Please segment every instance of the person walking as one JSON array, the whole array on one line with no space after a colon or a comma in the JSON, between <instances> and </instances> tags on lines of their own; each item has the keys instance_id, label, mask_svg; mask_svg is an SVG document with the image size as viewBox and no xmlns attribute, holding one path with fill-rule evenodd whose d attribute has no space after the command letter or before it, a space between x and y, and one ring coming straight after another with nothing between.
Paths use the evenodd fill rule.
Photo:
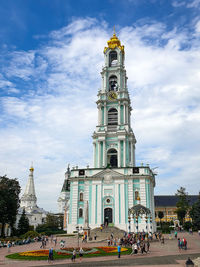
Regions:
<instances>
[{"instance_id":1,"label":"person walking","mask_svg":"<svg viewBox=\"0 0 200 267\"><path fill-rule=\"evenodd\" d=\"M75 262L76 256L76 252L75 247L72 253L72 259L71 257L72 262Z\"/></svg>"},{"instance_id":2,"label":"person walking","mask_svg":"<svg viewBox=\"0 0 200 267\"><path fill-rule=\"evenodd\" d=\"M95 241L97 238L97 236L95 232L94 239Z\"/></svg>"},{"instance_id":3,"label":"person walking","mask_svg":"<svg viewBox=\"0 0 200 267\"><path fill-rule=\"evenodd\" d=\"M177 231L175 231L174 236L177 240Z\"/></svg>"},{"instance_id":4,"label":"person walking","mask_svg":"<svg viewBox=\"0 0 200 267\"><path fill-rule=\"evenodd\" d=\"M48 262L53 261L53 249L52 246L49 250Z\"/></svg>"},{"instance_id":5,"label":"person walking","mask_svg":"<svg viewBox=\"0 0 200 267\"><path fill-rule=\"evenodd\" d=\"M134 248L135 244L133 242L132 247L132 251L130 255L133 255L134 253Z\"/></svg>"},{"instance_id":6,"label":"person walking","mask_svg":"<svg viewBox=\"0 0 200 267\"><path fill-rule=\"evenodd\" d=\"M8 253L10 253L10 249L11 245L10 241L8 241L7 244Z\"/></svg>"},{"instance_id":7,"label":"person walking","mask_svg":"<svg viewBox=\"0 0 200 267\"><path fill-rule=\"evenodd\" d=\"M121 248L120 243L117 248L118 252L118 258L120 258L121 252Z\"/></svg>"},{"instance_id":8,"label":"person walking","mask_svg":"<svg viewBox=\"0 0 200 267\"><path fill-rule=\"evenodd\" d=\"M83 253L84 252L82 248L82 246L79 251L80 263L82 261Z\"/></svg>"},{"instance_id":9,"label":"person walking","mask_svg":"<svg viewBox=\"0 0 200 267\"><path fill-rule=\"evenodd\" d=\"M178 239L178 246L179 252L181 249L181 241L179 237Z\"/></svg>"}]
</instances>

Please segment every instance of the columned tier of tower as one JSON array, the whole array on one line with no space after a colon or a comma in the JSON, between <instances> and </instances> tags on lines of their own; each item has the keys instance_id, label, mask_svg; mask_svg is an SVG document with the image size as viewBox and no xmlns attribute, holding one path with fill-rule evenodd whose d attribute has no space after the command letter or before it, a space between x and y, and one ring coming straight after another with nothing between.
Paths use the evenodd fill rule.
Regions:
<instances>
[{"instance_id":1,"label":"columned tier of tower","mask_svg":"<svg viewBox=\"0 0 200 267\"><path fill-rule=\"evenodd\" d=\"M105 65L102 69L101 75L102 77L102 86L98 93L97 107L98 109L98 123L95 131L93 135L93 147L94 151L93 153L94 167L99 168L110 167L128 167L135 166L135 148L136 140L131 125L131 110L132 112L131 103L127 87L127 80L126 71L124 65L124 48L115 34L108 42L108 47L104 49L104 55Z\"/></svg>"},{"instance_id":2,"label":"columned tier of tower","mask_svg":"<svg viewBox=\"0 0 200 267\"><path fill-rule=\"evenodd\" d=\"M28 207L36 207L37 205L37 200L35 192L34 180L33 176L34 168L32 167L28 170L30 171L29 176L29 178L26 187L25 191L21 199L20 206L23 207L27 208Z\"/></svg>"}]
</instances>

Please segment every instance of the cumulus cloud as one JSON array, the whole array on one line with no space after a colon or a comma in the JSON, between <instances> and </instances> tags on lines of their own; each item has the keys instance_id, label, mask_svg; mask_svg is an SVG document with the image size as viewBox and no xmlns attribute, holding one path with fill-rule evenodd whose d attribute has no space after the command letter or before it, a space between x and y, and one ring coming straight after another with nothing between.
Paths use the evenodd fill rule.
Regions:
<instances>
[{"instance_id":1,"label":"cumulus cloud","mask_svg":"<svg viewBox=\"0 0 200 267\"><path fill-rule=\"evenodd\" d=\"M47 41L37 49L33 51L13 51L3 60L2 73L0 77L1 90L5 92L6 88L17 90L1 96L0 133L0 166L2 174L6 174L11 177L18 177L23 189L27 181L28 175L28 169L32 161L35 168L35 179L38 204L48 210L57 210L56 201L61 189L67 164L83 166L92 165L92 140L91 136L97 123L96 95L101 85L100 71L104 63L103 49L111 35L106 23L92 18L74 19L71 24L51 33L46 37ZM140 21L132 26L120 28L119 37L125 46L126 58L125 62L128 78L128 85L133 109L132 118L132 126L137 139L136 150L136 159L138 166L142 162L158 168L156 194L174 193L179 185L185 186L191 194L198 193L199 153L200 111L199 100L199 91L200 77L199 66L200 56L197 49L199 25L194 26L192 39L188 34L187 30L180 31L176 29L168 31L163 23L155 22L144 23Z\"/></svg>"}]
</instances>

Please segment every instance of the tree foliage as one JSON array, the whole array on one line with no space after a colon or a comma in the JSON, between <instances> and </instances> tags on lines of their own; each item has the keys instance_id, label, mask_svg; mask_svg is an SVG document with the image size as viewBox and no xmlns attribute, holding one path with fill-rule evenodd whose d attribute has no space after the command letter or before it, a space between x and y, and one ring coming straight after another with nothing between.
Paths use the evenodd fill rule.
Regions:
<instances>
[{"instance_id":1,"label":"tree foliage","mask_svg":"<svg viewBox=\"0 0 200 267\"><path fill-rule=\"evenodd\" d=\"M163 211L158 211L158 217L160 220L160 224L162 229L161 219L165 216L164 215Z\"/></svg>"},{"instance_id":2,"label":"tree foliage","mask_svg":"<svg viewBox=\"0 0 200 267\"><path fill-rule=\"evenodd\" d=\"M19 183L16 179L10 179L5 176L7 175L0 177L0 222L2 225L2 237L4 234L4 227L7 222L10 226L12 230L13 229L15 221L16 221L16 217L19 206L19 194L21 190Z\"/></svg>"},{"instance_id":3,"label":"tree foliage","mask_svg":"<svg viewBox=\"0 0 200 267\"><path fill-rule=\"evenodd\" d=\"M44 232L50 232L57 231L63 228L63 215L55 216L57 215L52 214L48 214L46 217L45 223L41 225L38 225L36 229L39 233Z\"/></svg>"},{"instance_id":4,"label":"tree foliage","mask_svg":"<svg viewBox=\"0 0 200 267\"><path fill-rule=\"evenodd\" d=\"M23 212L19 220L18 225L18 234L21 235L22 235L28 232L29 230L29 221L26 215L25 210L24 208L23 211Z\"/></svg>"},{"instance_id":5,"label":"tree foliage","mask_svg":"<svg viewBox=\"0 0 200 267\"><path fill-rule=\"evenodd\" d=\"M198 199L192 206L192 207L190 211L190 216L192 219L192 223L195 230L199 230L200 228L200 191L199 193Z\"/></svg>"},{"instance_id":6,"label":"tree foliage","mask_svg":"<svg viewBox=\"0 0 200 267\"><path fill-rule=\"evenodd\" d=\"M185 188L184 187L180 187L180 189L178 189L176 194L178 197L178 202L176 204L176 208L177 206L176 212L178 219L179 220L181 225L183 225L185 217L189 209L189 200L188 195Z\"/></svg>"}]
</instances>

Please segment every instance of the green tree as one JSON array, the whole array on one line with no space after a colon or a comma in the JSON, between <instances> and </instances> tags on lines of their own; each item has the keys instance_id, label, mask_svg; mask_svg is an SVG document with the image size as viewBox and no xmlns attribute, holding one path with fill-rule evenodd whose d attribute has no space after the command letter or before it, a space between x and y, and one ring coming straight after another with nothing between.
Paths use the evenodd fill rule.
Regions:
<instances>
[{"instance_id":1,"label":"green tree","mask_svg":"<svg viewBox=\"0 0 200 267\"><path fill-rule=\"evenodd\" d=\"M52 214L47 214L46 219L46 224L45 222L46 227L52 230L58 230L59 228L59 222L58 217Z\"/></svg>"},{"instance_id":2,"label":"green tree","mask_svg":"<svg viewBox=\"0 0 200 267\"><path fill-rule=\"evenodd\" d=\"M160 220L160 225L162 229L161 219L165 216L164 215L163 211L158 211L158 217Z\"/></svg>"},{"instance_id":3,"label":"green tree","mask_svg":"<svg viewBox=\"0 0 200 267\"><path fill-rule=\"evenodd\" d=\"M200 191L199 193L198 200L193 204L191 209L190 212L190 216L192 219L192 224L195 230L199 230L200 228Z\"/></svg>"},{"instance_id":4,"label":"green tree","mask_svg":"<svg viewBox=\"0 0 200 267\"><path fill-rule=\"evenodd\" d=\"M16 179L10 179L5 176L7 175L0 177L0 223L2 224L2 228L1 235L4 236L4 228L6 223L10 224L11 230L13 230L14 224L16 220L16 217L19 206L19 194L21 190L19 183Z\"/></svg>"},{"instance_id":5,"label":"green tree","mask_svg":"<svg viewBox=\"0 0 200 267\"><path fill-rule=\"evenodd\" d=\"M19 220L18 225L18 234L21 235L22 235L29 231L29 221L26 215L25 210L24 208L23 211L23 212Z\"/></svg>"},{"instance_id":6,"label":"green tree","mask_svg":"<svg viewBox=\"0 0 200 267\"><path fill-rule=\"evenodd\" d=\"M63 230L63 215L55 216L57 215L51 214L50 213L46 216L45 223L40 225L39 224L36 228L36 231L40 233L42 232L49 233L54 233L52 232L56 231L54 232L61 231L62 228Z\"/></svg>"},{"instance_id":7,"label":"green tree","mask_svg":"<svg viewBox=\"0 0 200 267\"><path fill-rule=\"evenodd\" d=\"M177 209L176 209L175 213L176 212L178 219L179 220L181 225L183 225L185 217L189 209L189 199L184 187L180 187L180 189L178 189L176 194L178 197L178 202L176 204Z\"/></svg>"}]
</instances>

